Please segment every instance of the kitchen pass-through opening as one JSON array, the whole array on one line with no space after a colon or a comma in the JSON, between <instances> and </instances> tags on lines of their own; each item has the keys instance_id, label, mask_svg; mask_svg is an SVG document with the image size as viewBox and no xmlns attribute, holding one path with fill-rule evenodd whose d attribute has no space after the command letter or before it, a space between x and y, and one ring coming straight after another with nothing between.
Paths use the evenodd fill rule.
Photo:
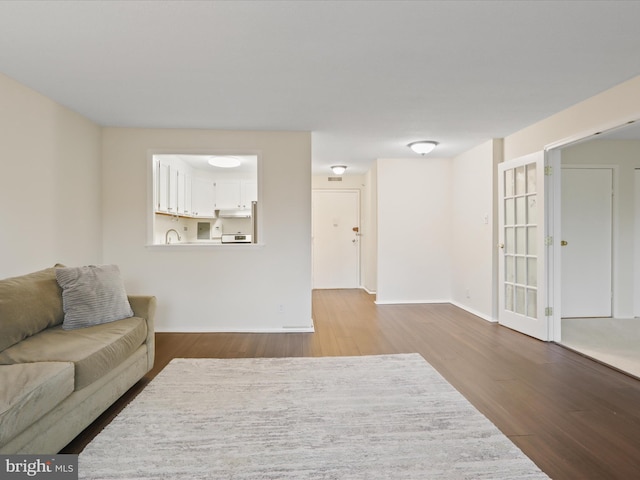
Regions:
<instances>
[{"instance_id":1,"label":"kitchen pass-through opening","mask_svg":"<svg viewBox=\"0 0 640 480\"><path fill-rule=\"evenodd\" d=\"M149 243L155 245L174 245L196 244L200 245L249 244L257 242L259 207L258 153L231 154L201 153L178 153L156 153L151 155L152 198Z\"/></svg>"}]
</instances>

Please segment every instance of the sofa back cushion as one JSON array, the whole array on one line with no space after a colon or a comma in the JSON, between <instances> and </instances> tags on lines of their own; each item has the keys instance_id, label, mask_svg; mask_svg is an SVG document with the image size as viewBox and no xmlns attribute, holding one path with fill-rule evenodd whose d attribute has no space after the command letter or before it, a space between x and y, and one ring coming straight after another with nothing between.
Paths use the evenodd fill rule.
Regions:
<instances>
[{"instance_id":1,"label":"sofa back cushion","mask_svg":"<svg viewBox=\"0 0 640 480\"><path fill-rule=\"evenodd\" d=\"M68 330L102 324L130 317L134 314L129 303L118 265L90 265L79 267L58 268L55 273L58 283L62 289L63 308L64 312L63 329Z\"/></svg>"},{"instance_id":2,"label":"sofa back cushion","mask_svg":"<svg viewBox=\"0 0 640 480\"><path fill-rule=\"evenodd\" d=\"M63 314L62 291L57 282L54 267L17 277L0 280L0 351L16 343L49 327L62 323L64 314Z\"/></svg>"}]
</instances>

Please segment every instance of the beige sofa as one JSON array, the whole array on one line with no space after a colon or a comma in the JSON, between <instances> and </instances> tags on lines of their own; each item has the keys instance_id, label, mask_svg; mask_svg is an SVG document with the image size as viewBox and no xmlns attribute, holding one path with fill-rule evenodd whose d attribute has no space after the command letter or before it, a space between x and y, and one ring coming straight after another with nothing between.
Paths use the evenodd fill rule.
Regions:
<instances>
[{"instance_id":1,"label":"beige sofa","mask_svg":"<svg viewBox=\"0 0 640 480\"><path fill-rule=\"evenodd\" d=\"M150 370L154 362L154 317L156 301L153 296L128 296L128 302L133 313L131 317L83 328L66 329L62 326L66 311L63 307L62 289L56 278L56 268L50 268L41 271L0 281L0 453L53 454L58 452L73 439Z\"/></svg>"}]
</instances>

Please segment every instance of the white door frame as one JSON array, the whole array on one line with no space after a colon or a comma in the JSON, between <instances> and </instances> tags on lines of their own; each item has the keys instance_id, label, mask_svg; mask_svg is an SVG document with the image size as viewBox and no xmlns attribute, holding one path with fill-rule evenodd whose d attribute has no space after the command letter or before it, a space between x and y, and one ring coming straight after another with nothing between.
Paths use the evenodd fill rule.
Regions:
<instances>
[{"instance_id":1,"label":"white door frame","mask_svg":"<svg viewBox=\"0 0 640 480\"><path fill-rule=\"evenodd\" d=\"M635 260L634 267L634 284L635 288L634 305L634 317L640 317L640 169L635 169L634 194L635 198L634 209L635 220L634 239L634 256Z\"/></svg>"},{"instance_id":2,"label":"white door frame","mask_svg":"<svg viewBox=\"0 0 640 480\"><path fill-rule=\"evenodd\" d=\"M635 193L634 214L636 223L634 232L635 240L633 249L635 258L634 269L635 274L634 279L635 290L633 315L636 317L640 317L640 168L636 168L634 173L635 177L634 185Z\"/></svg>"},{"instance_id":3,"label":"white door frame","mask_svg":"<svg viewBox=\"0 0 640 480\"><path fill-rule=\"evenodd\" d=\"M546 265L547 269L546 275L547 285L547 304L551 310L549 319L550 341L560 342L561 338L561 311L560 307L561 273L560 253L561 209L560 195L561 189L561 157L560 146L553 149L546 149L545 162L551 176L546 193L545 216L545 224L550 244L547 253Z\"/></svg>"}]
</instances>

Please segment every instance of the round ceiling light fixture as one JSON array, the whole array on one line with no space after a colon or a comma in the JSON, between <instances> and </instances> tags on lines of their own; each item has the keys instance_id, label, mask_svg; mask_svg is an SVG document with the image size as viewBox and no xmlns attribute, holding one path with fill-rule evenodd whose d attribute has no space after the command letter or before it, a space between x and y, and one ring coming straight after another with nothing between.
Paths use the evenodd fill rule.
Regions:
<instances>
[{"instance_id":1,"label":"round ceiling light fixture","mask_svg":"<svg viewBox=\"0 0 640 480\"><path fill-rule=\"evenodd\" d=\"M342 175L346 171L347 167L346 165L335 165L330 167L334 174L337 175Z\"/></svg>"},{"instance_id":2,"label":"round ceiling light fixture","mask_svg":"<svg viewBox=\"0 0 640 480\"><path fill-rule=\"evenodd\" d=\"M208 159L208 163L213 166L223 168L234 168L240 166L241 162L239 158L234 156L212 156Z\"/></svg>"},{"instance_id":3,"label":"round ceiling light fixture","mask_svg":"<svg viewBox=\"0 0 640 480\"><path fill-rule=\"evenodd\" d=\"M414 152L424 156L434 150L439 143L435 141L424 140L422 141L416 141L408 144L407 146L413 150Z\"/></svg>"}]
</instances>

